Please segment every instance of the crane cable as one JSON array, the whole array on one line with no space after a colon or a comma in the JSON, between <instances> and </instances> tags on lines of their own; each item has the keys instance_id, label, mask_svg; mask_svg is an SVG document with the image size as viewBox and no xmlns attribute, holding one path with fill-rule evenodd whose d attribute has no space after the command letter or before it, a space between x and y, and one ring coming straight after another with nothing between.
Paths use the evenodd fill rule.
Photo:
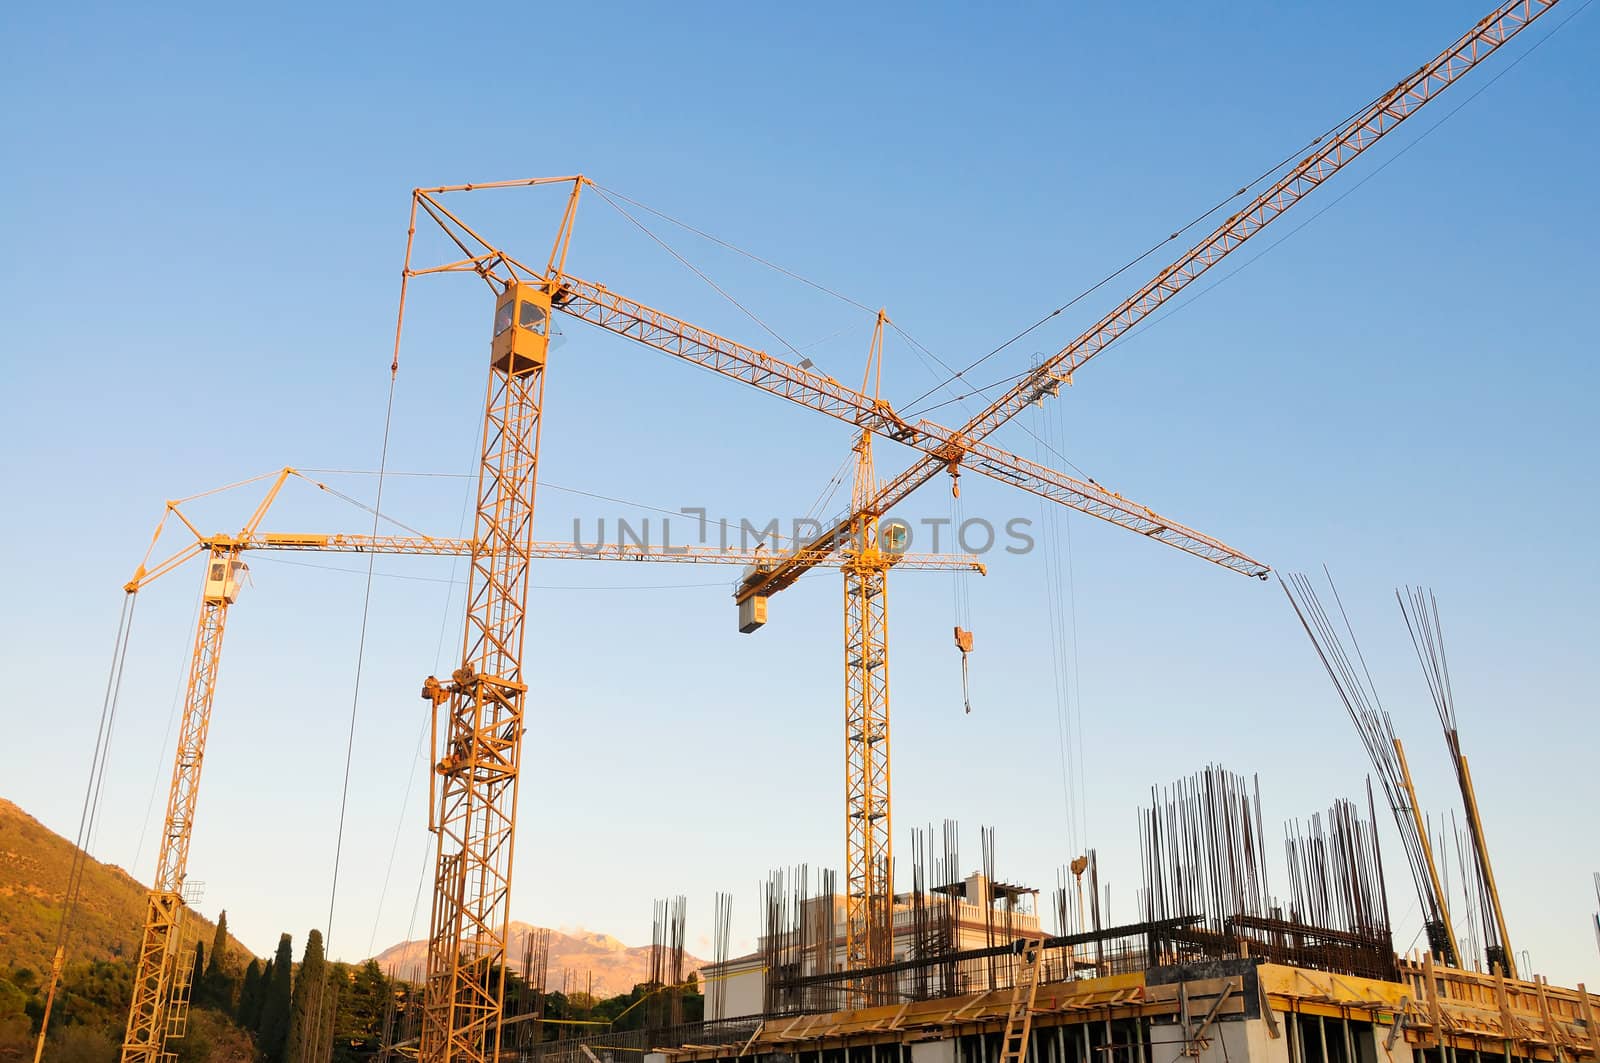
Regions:
<instances>
[{"instance_id":1,"label":"crane cable","mask_svg":"<svg viewBox=\"0 0 1600 1063\"><path fill-rule=\"evenodd\" d=\"M178 719L191 660L191 646L185 643L182 647L168 719L159 748L162 753L166 752ZM139 839L130 866L137 867L141 859L154 809L154 803L162 782L164 757L157 761L142 821ZM185 630L195 631L204 599L203 591L196 593L194 607Z\"/></svg>"},{"instance_id":2,"label":"crane cable","mask_svg":"<svg viewBox=\"0 0 1600 1063\"><path fill-rule=\"evenodd\" d=\"M49 982L33 1062L38 1063L42 1056L55 996L64 970L65 954L75 922L77 905L89 859L86 846L96 827L103 783L129 642L137 592L131 591L125 594L119 618L85 794L57 931Z\"/></svg>"},{"instance_id":3,"label":"crane cable","mask_svg":"<svg viewBox=\"0 0 1600 1063\"><path fill-rule=\"evenodd\" d=\"M1035 330L1152 254L1163 246L1212 216L1227 204L1275 174L1308 149L1315 146L1347 125L1371 105L1367 104L1309 142L1305 147L1289 155L1167 237L1154 243L1141 253L952 376L951 380L928 390L908 404L904 416L921 416L969 396L963 395L920 410L913 408L941 387L947 385ZM1358 182L1257 255L1182 303L1168 310L1138 331L1145 332L1152 325L1193 302L1265 255L1335 206L1417 145L1558 33L1587 9L1594 0L1587 0L1541 38L1421 134L1366 175ZM981 395L989 389L1021 379L1028 372L1021 372L975 390Z\"/></svg>"},{"instance_id":4,"label":"crane cable","mask_svg":"<svg viewBox=\"0 0 1600 1063\"><path fill-rule=\"evenodd\" d=\"M335 847L330 889L329 906L323 943L324 966L323 971L324 987L331 960L331 944L347 810L354 741L365 654L376 553L369 553L349 718ZM372 536L377 536L381 518L381 507L393 412L398 366L397 357L390 370L375 499L372 508ZM323 1023L322 1011L326 996L323 987L318 987L313 1027L315 1042L320 1051Z\"/></svg>"},{"instance_id":5,"label":"crane cable","mask_svg":"<svg viewBox=\"0 0 1600 1063\"><path fill-rule=\"evenodd\" d=\"M432 787L432 774L424 754L432 755L428 742L432 715L424 713L422 717L416 748L403 797L379 898L374 908L373 924L367 951L367 956L374 956L377 936L415 780L420 772ZM434 674L440 674L444 661L443 653L456 585L465 585L466 580L456 580L461 556L457 555L451 558L451 567L436 645ZM467 482L464 488L458 519L457 538L463 538L474 492L470 475L462 475ZM474 433L474 443L468 465L476 465L480 459L478 439Z\"/></svg>"},{"instance_id":6,"label":"crane cable","mask_svg":"<svg viewBox=\"0 0 1600 1063\"><path fill-rule=\"evenodd\" d=\"M1069 850L1074 853L1082 852L1087 843L1086 812L1086 787L1084 779L1081 693L1071 525L1071 511L1040 498L1043 529L1044 583L1048 618L1063 803L1068 827ZM1064 413L1061 404L1053 404L1051 409L1037 412L1042 446L1044 439L1053 439L1065 445Z\"/></svg>"},{"instance_id":7,"label":"crane cable","mask_svg":"<svg viewBox=\"0 0 1600 1063\"><path fill-rule=\"evenodd\" d=\"M878 310L850 296L703 230L616 190L591 182L592 186L603 196L607 193L686 231L820 292L869 315L876 315ZM936 354L899 325L890 320L889 326L907 341L928 373L938 382L939 377L928 364L929 358L950 376L941 383L936 383L934 390L949 389L950 383L961 375ZM840 335L844 330L840 330L820 340L792 349L797 353ZM954 396L951 401L959 401L967 396Z\"/></svg>"},{"instance_id":8,"label":"crane cable","mask_svg":"<svg viewBox=\"0 0 1600 1063\"><path fill-rule=\"evenodd\" d=\"M970 694L969 656L975 643L972 630L969 574L966 569L959 569L953 575L954 616L954 643L960 654L964 713L970 715L972 710ZM964 522L964 508L958 486L953 488L951 499L951 523L953 539L952 549L962 549L962 529Z\"/></svg>"},{"instance_id":9,"label":"crane cable","mask_svg":"<svg viewBox=\"0 0 1600 1063\"><path fill-rule=\"evenodd\" d=\"M799 357L799 349L780 334L765 321L743 304L654 232L616 202L599 186L594 186L601 198L648 236L671 256L701 279L705 283L795 355Z\"/></svg>"},{"instance_id":10,"label":"crane cable","mask_svg":"<svg viewBox=\"0 0 1600 1063\"><path fill-rule=\"evenodd\" d=\"M1314 147L1347 125L1368 108L1370 104L1355 110L1307 143L1304 147L1288 154L1236 190L1226 195L1168 235L1158 240L1057 307L954 374L945 384L951 383L1027 336L1152 255L1167 244L1179 238L1214 215L1235 200L1302 157L1304 151ZM915 406L939 389L940 385L929 389L907 404L908 411L905 416L916 416Z\"/></svg>"}]
</instances>

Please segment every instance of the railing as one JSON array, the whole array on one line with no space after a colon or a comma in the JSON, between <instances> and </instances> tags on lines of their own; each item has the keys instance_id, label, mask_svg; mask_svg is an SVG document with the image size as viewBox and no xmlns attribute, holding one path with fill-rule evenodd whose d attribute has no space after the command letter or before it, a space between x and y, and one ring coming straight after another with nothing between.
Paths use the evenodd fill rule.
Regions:
<instances>
[{"instance_id":1,"label":"railing","mask_svg":"<svg viewBox=\"0 0 1600 1063\"><path fill-rule=\"evenodd\" d=\"M687 1045L706 1046L746 1043L759 1030L762 1021L759 1016L678 1024L673 1026L598 1034L546 1042L521 1049L516 1058L523 1063L642 1063L644 1054L659 1049L676 1049Z\"/></svg>"}]
</instances>

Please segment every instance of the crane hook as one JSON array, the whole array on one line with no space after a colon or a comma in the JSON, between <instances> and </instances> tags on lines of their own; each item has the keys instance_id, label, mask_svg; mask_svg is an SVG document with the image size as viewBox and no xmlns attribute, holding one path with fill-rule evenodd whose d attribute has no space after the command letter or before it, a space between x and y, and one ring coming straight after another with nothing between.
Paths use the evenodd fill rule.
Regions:
<instances>
[{"instance_id":1,"label":"crane hook","mask_svg":"<svg viewBox=\"0 0 1600 1063\"><path fill-rule=\"evenodd\" d=\"M971 714L969 678L968 667L968 655L973 647L974 641L972 632L959 626L954 626L954 638L955 644L961 655L964 709L966 714Z\"/></svg>"}]
</instances>

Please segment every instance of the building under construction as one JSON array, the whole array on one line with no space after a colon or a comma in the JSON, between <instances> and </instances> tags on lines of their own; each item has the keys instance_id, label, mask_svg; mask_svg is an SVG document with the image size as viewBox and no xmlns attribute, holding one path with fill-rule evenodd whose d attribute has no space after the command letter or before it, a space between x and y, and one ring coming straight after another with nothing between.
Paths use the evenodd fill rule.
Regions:
<instances>
[{"instance_id":1,"label":"building under construction","mask_svg":"<svg viewBox=\"0 0 1600 1063\"><path fill-rule=\"evenodd\" d=\"M1600 1060L1600 996L1532 976L1516 977L1485 957L1480 939L1462 967L1436 949L1400 956L1394 949L1373 793L1284 828L1281 842L1266 839L1255 782L1214 767L1156 791L1142 811L1137 920L1109 926L1102 917L1093 851L1063 868L1047 912L1039 911L1039 890L996 881L992 831L983 831L982 870L959 877L958 829L947 822L942 853L931 859L924 831L913 834L912 890L895 896L892 908L892 962L865 970L846 966L848 919L830 872L813 879L804 867L770 874L761 894L761 933L753 953L726 957L725 898L719 896L718 959L699 972L706 994L706 1021L524 1046L517 1058L548 1063L811 1063L1165 1063L1185 1057L1220 1063L1478 1063L1485 1059L1559 1061ZM1283 869L1274 877L1273 850L1284 853Z\"/></svg>"},{"instance_id":2,"label":"building under construction","mask_svg":"<svg viewBox=\"0 0 1600 1063\"><path fill-rule=\"evenodd\" d=\"M897 863L891 844L888 573L983 569L973 556L912 554L891 513L923 486L948 476L954 500L962 473L984 477L1243 576L1268 579L1270 565L1119 493L1000 448L991 437L1025 410L1058 396L1075 374L1316 190L1546 13L1558 0L1505 0L1428 62L1170 235L1205 235L1054 354L993 385L983 409L949 425L898 408L880 394L886 311L878 311L860 388L706 328L567 269L580 197L599 198L653 237L617 196L583 175L416 188L411 199L377 487L368 534L269 532L262 522L294 469L284 469L238 534L203 535L171 501L126 591L101 722L108 735L138 591L190 559L203 559L202 589L164 816L123 1041L123 1063L168 1063L187 1020L189 851L229 612L241 593L247 551L325 551L468 559L460 657L418 681L430 718L428 822L433 856L426 978L415 1013L417 1056L426 1063L485 1063L520 1057L555 1063L750 1061L783 1063L1147 1063L1160 1054L1235 1063L1406 1063L1419 1051L1431 1062L1600 1059L1599 1003L1582 988L1553 988L1517 964L1456 723L1436 606L1418 591L1400 599L1460 783L1464 824L1454 843L1465 903L1451 907L1434 834L1417 802L1404 752L1360 662L1304 579L1283 584L1367 751L1424 917L1425 952L1396 954L1373 787L1288 831L1286 889L1275 890L1256 787L1218 767L1154 792L1141 816L1137 919L1115 924L1101 905L1095 853L1071 854L1045 912L1037 889L999 876L987 833L978 872L962 863L951 827L935 860L931 832L912 835L911 860ZM750 956L727 956L727 903L717 904L718 961L707 974L709 1017L691 1024L671 1005L644 1031L546 1042L533 954L524 955L526 1000L506 992L517 801L539 676L525 659L534 561L553 559L738 565L737 626L748 635L767 624L769 601L815 567L842 573L845 771L843 876L774 873L763 892L761 937ZM558 315L850 426L855 476L849 508L812 536L729 547L595 549L533 538L547 367ZM449 274L483 283L491 324L471 538L383 533L382 488L408 295L416 281ZM565 207L547 258L497 244L463 217L474 192L564 189ZM654 981L678 989L682 972L682 904L659 911ZM67 943L77 885L70 881L38 1043L42 1046ZM874 466L873 437L915 450L911 465L884 480ZM154 552L170 517L194 536L164 561ZM955 643L964 664L974 642L958 582ZM968 387L960 369L939 387Z\"/></svg>"}]
</instances>

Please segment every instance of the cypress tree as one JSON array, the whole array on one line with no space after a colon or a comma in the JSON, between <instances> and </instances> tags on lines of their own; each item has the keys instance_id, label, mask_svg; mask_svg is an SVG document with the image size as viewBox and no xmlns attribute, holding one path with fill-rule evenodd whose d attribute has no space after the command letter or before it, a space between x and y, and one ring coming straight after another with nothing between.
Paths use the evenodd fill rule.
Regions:
<instances>
[{"instance_id":1,"label":"cypress tree","mask_svg":"<svg viewBox=\"0 0 1600 1063\"><path fill-rule=\"evenodd\" d=\"M273 976L274 962L271 958L263 964L258 984L256 996L253 1002L253 1006L248 1018L248 1028L259 1035L261 1029L263 1014L263 1010Z\"/></svg>"},{"instance_id":2,"label":"cypress tree","mask_svg":"<svg viewBox=\"0 0 1600 1063\"><path fill-rule=\"evenodd\" d=\"M260 1048L267 1063L283 1063L289 1030L289 1021L292 998L292 937L285 933L280 936L277 952L272 964L272 976L265 989L260 1026Z\"/></svg>"},{"instance_id":3,"label":"cypress tree","mask_svg":"<svg viewBox=\"0 0 1600 1063\"><path fill-rule=\"evenodd\" d=\"M193 967L190 977L190 1000L197 1004L203 993L203 981L206 964L205 950L202 942L196 941L195 946L195 953Z\"/></svg>"},{"instance_id":4,"label":"cypress tree","mask_svg":"<svg viewBox=\"0 0 1600 1063\"><path fill-rule=\"evenodd\" d=\"M221 910L214 934L209 962L205 972L208 978L213 977L221 971L221 963L226 950L227 929L226 910Z\"/></svg>"},{"instance_id":5,"label":"cypress tree","mask_svg":"<svg viewBox=\"0 0 1600 1063\"><path fill-rule=\"evenodd\" d=\"M295 981L288 1026L287 1047L283 1057L286 1063L297 1063L319 1044L321 1028L327 1017L322 1014L323 993L326 981L326 965L321 932L313 928L309 933L298 976Z\"/></svg>"},{"instance_id":6,"label":"cypress tree","mask_svg":"<svg viewBox=\"0 0 1600 1063\"><path fill-rule=\"evenodd\" d=\"M261 981L261 966L256 959L252 958L245 971L235 1014L236 1021L242 1027L253 1030L258 1025L259 1011L259 997Z\"/></svg>"},{"instance_id":7,"label":"cypress tree","mask_svg":"<svg viewBox=\"0 0 1600 1063\"><path fill-rule=\"evenodd\" d=\"M197 1003L228 1012L232 1012L233 982L224 968L227 946L227 932L226 911L222 910L219 917L203 979L201 983L203 992L197 995Z\"/></svg>"}]
</instances>

